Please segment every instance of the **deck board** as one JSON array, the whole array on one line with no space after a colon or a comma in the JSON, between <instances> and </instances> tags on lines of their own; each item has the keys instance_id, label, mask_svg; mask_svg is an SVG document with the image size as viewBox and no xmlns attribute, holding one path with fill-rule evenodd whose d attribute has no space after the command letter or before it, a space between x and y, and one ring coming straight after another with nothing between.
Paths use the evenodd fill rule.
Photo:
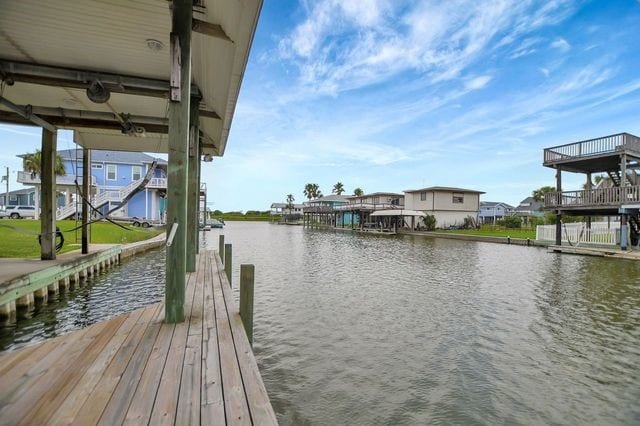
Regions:
<instances>
[{"instance_id":1,"label":"deck board","mask_svg":"<svg viewBox=\"0 0 640 426\"><path fill-rule=\"evenodd\" d=\"M164 304L155 304L20 350L0 356L0 424L220 424L278 424L239 317L233 296L215 253L203 251L198 258L196 272L188 274L185 302L185 323L163 324Z\"/></svg>"}]
</instances>

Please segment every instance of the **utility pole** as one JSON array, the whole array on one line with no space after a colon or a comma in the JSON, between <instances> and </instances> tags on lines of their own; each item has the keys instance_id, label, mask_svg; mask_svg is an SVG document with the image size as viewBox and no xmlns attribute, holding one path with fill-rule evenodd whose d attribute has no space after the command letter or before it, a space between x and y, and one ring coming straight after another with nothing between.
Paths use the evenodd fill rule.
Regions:
<instances>
[{"instance_id":1,"label":"utility pole","mask_svg":"<svg viewBox=\"0 0 640 426\"><path fill-rule=\"evenodd\" d=\"M2 176L2 180L0 182L2 181L6 181L6 193L4 201L4 205L5 209L9 202L9 167L6 167L6 175Z\"/></svg>"}]
</instances>

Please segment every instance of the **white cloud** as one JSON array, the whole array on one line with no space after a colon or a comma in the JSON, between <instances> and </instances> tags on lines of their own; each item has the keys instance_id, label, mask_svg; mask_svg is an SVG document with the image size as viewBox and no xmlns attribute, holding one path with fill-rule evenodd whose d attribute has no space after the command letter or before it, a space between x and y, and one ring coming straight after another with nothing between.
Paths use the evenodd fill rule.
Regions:
<instances>
[{"instance_id":1,"label":"white cloud","mask_svg":"<svg viewBox=\"0 0 640 426\"><path fill-rule=\"evenodd\" d=\"M550 45L551 48L557 49L563 52L568 52L571 48L570 44L564 39L562 38L556 38Z\"/></svg>"},{"instance_id":2,"label":"white cloud","mask_svg":"<svg viewBox=\"0 0 640 426\"><path fill-rule=\"evenodd\" d=\"M405 2L374 0L347 2L336 0L309 0L306 18L279 42L280 58L295 65L299 72L299 91L303 94L336 94L345 91L388 81L403 72L408 71L422 75L432 85L460 77L466 69L480 59L484 59L490 50L511 44L517 39L542 26L559 22L569 15L573 5L563 0L545 3L541 6L532 1L512 2L505 0L478 2L474 0ZM541 39L529 36L513 51L512 56L517 57L533 53Z\"/></svg>"},{"instance_id":3,"label":"white cloud","mask_svg":"<svg viewBox=\"0 0 640 426\"><path fill-rule=\"evenodd\" d=\"M549 77L550 73L550 70L548 68L540 67L539 69L542 74L546 77Z\"/></svg>"},{"instance_id":4,"label":"white cloud","mask_svg":"<svg viewBox=\"0 0 640 426\"><path fill-rule=\"evenodd\" d=\"M465 84L465 87L470 90L476 90L484 88L487 84L491 81L492 77L488 75L482 75L484 76L479 76L467 81Z\"/></svg>"}]
</instances>

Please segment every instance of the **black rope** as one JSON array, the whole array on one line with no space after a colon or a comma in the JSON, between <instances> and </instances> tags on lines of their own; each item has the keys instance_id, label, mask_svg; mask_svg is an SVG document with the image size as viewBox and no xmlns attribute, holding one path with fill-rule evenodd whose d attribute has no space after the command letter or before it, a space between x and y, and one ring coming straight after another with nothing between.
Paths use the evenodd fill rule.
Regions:
<instances>
[{"instance_id":1,"label":"black rope","mask_svg":"<svg viewBox=\"0 0 640 426\"><path fill-rule=\"evenodd\" d=\"M59 227L56 227L55 235L56 241L59 237L60 241L56 243L56 252L60 251L64 244L64 237L62 232L61 232ZM41 247L42 244L42 235L45 235L43 234L39 234L38 237L38 242Z\"/></svg>"}]
</instances>

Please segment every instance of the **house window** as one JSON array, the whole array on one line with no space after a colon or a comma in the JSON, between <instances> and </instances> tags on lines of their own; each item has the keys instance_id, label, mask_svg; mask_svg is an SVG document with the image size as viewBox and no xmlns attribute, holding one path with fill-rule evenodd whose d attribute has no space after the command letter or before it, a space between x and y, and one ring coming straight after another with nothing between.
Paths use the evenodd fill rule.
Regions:
<instances>
[{"instance_id":1,"label":"house window","mask_svg":"<svg viewBox=\"0 0 640 426\"><path fill-rule=\"evenodd\" d=\"M94 163L92 165L92 169L103 169L103 165L102 164Z\"/></svg>"},{"instance_id":2,"label":"house window","mask_svg":"<svg viewBox=\"0 0 640 426\"><path fill-rule=\"evenodd\" d=\"M17 201L17 195L9 195L9 201Z\"/></svg>"},{"instance_id":3,"label":"house window","mask_svg":"<svg viewBox=\"0 0 640 426\"><path fill-rule=\"evenodd\" d=\"M135 181L141 179L141 176L142 170L141 166L132 166L132 180Z\"/></svg>"},{"instance_id":4,"label":"house window","mask_svg":"<svg viewBox=\"0 0 640 426\"><path fill-rule=\"evenodd\" d=\"M460 204L464 203L464 194L460 193L453 193L453 195L452 202L455 204Z\"/></svg>"},{"instance_id":5,"label":"house window","mask_svg":"<svg viewBox=\"0 0 640 426\"><path fill-rule=\"evenodd\" d=\"M421 192L420 195L420 199L421 201L425 201L427 198L427 193L425 192Z\"/></svg>"},{"instance_id":6,"label":"house window","mask_svg":"<svg viewBox=\"0 0 640 426\"><path fill-rule=\"evenodd\" d=\"M107 172L106 179L109 180L116 180L117 178L116 169L116 165L112 164L108 164L107 167Z\"/></svg>"}]
</instances>

